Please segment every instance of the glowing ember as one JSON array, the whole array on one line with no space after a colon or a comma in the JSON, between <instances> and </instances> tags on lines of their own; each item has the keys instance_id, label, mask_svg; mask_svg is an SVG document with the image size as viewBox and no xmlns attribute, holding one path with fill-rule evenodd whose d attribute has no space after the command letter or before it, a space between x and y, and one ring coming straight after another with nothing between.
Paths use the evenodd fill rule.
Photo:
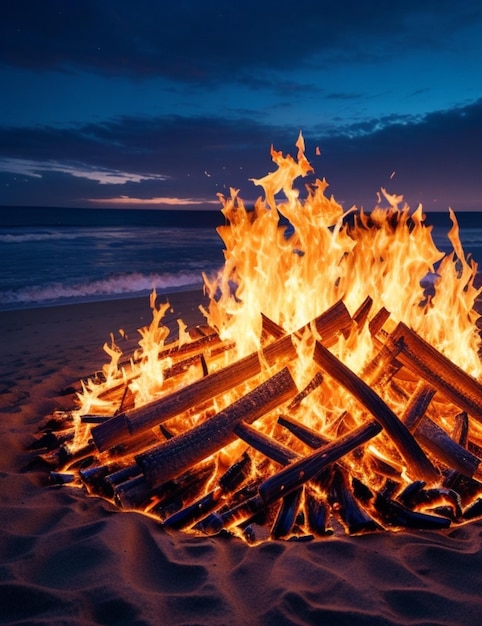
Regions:
<instances>
[{"instance_id":1,"label":"glowing ember","mask_svg":"<svg viewBox=\"0 0 482 626\"><path fill-rule=\"evenodd\" d=\"M317 179L302 195L293 182L311 172L300 134L296 159L271 150L276 170L255 182L265 193L249 211L233 188L229 197L219 196L226 223L217 230L225 245L225 265L217 276L203 277L210 304L204 311L207 327L188 330L180 321L178 340L166 344L170 331L161 323L169 304L156 305L156 293L151 294L152 323L142 330L138 351L126 362L115 344L105 347L112 360L104 367L102 381L92 379L82 385L78 410L64 418L73 420L75 438L48 460L63 470L54 479L81 481L90 491L113 499L121 508L141 510L157 518L167 527L213 534L225 528L249 540L329 533L330 519L352 533L407 526L444 528L482 514L482 484L478 482L482 439L482 366L478 355L480 340L474 306L480 291L474 287L477 265L464 257L455 215L450 211L452 254L445 257L435 246L420 206L412 213L401 197L382 191L379 204L369 215L353 208L346 215L334 198L325 196L327 182Z\"/></svg>"}]
</instances>

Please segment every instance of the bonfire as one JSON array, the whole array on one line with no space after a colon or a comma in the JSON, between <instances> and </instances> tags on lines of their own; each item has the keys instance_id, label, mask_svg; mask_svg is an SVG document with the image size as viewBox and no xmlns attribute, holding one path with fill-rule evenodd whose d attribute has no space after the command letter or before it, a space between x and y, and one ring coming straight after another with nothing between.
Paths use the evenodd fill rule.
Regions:
<instances>
[{"instance_id":1,"label":"bonfire","mask_svg":"<svg viewBox=\"0 0 482 626\"><path fill-rule=\"evenodd\" d=\"M105 347L110 357L101 374L81 382L75 410L51 415L35 445L54 482L84 488L91 495L107 498L124 511L137 510L154 518L164 530L201 534L234 534L251 543L272 539L308 539L343 532L353 534L410 528L447 528L482 516L482 371L475 302L481 291L474 286L477 264L464 256L454 212L450 211L452 254L444 255L436 247L421 206L412 212L400 196L381 191L378 205L369 213L353 208L346 213L336 199L326 196L327 182L318 179L301 191L293 183L313 172L300 134L296 159L271 149L276 171L253 181L264 192L252 209L246 208L236 189L220 199L225 224L216 229L224 244L225 265L216 276L203 276L208 305L201 308L206 323L189 329L180 319L178 337L171 338L163 320L170 303L158 304L155 291L151 296L152 322L140 331L139 348L131 355L123 355L114 343Z\"/></svg>"}]
</instances>

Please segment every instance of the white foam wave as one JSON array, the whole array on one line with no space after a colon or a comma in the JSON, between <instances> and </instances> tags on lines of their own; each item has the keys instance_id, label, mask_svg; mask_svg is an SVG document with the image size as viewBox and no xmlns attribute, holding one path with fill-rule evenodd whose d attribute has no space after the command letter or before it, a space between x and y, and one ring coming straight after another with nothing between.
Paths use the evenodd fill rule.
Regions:
<instances>
[{"instance_id":1,"label":"white foam wave","mask_svg":"<svg viewBox=\"0 0 482 626\"><path fill-rule=\"evenodd\" d=\"M26 307L34 305L41 305L82 301L109 299L139 295L151 292L154 288L160 292L191 286L201 285L202 279L200 273L183 272L178 274L151 274L147 275L136 273L114 276L104 279L83 283L72 284L52 283L40 286L27 287L17 291L10 290L0 293L0 304L3 308Z\"/></svg>"},{"instance_id":2,"label":"white foam wave","mask_svg":"<svg viewBox=\"0 0 482 626\"><path fill-rule=\"evenodd\" d=\"M19 233L11 234L13 233L0 234L0 243L11 244L17 244L29 242L37 242L54 240L73 239L78 238L79 234L71 234L54 231L49 232L39 232Z\"/></svg>"}]
</instances>

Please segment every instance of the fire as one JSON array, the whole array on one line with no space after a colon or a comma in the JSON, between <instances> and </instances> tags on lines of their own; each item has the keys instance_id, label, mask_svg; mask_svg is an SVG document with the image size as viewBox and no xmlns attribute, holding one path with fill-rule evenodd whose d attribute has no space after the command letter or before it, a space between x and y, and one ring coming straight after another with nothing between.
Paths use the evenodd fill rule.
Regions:
<instances>
[{"instance_id":1,"label":"fire","mask_svg":"<svg viewBox=\"0 0 482 626\"><path fill-rule=\"evenodd\" d=\"M215 276L203 276L210 304L203 311L207 327L189 330L179 321L179 338L171 343L163 319L169 303L157 305L155 292L151 295L152 323L140 331L139 350L127 361L113 342L105 348L111 359L100 378L84 381L73 416L75 434L64 470L77 472L88 489L107 476L108 493L122 508L139 508L171 527L181 527L177 511L192 522L182 526L198 532L215 532L226 527L250 540L265 535L246 523L255 518L271 525L274 538L319 531L322 516L366 506L356 522L342 518L350 533L402 525L399 507L410 499L411 511L438 510L434 519L459 519L462 504L471 505L482 493L477 490L478 462L482 445L480 424L470 424L470 435L463 434L469 415L482 413L478 391L482 376L475 304L481 290L474 285L478 265L464 255L455 214L450 210L452 254L446 256L436 248L421 206L412 212L403 199L382 189L377 206L369 214L354 207L345 213L333 197L326 196L327 181L318 179L302 192L293 183L313 171L300 133L296 158L271 149L275 171L253 181L264 193L249 210L234 188L228 197L219 194L225 224L216 229L224 244L225 267ZM438 451L430 440L438 428L459 447L471 442L474 470L467 471L455 452ZM447 472L462 469L472 482L468 495L458 496L448 486ZM166 493L179 487L181 504L172 503ZM94 467L81 463L95 449ZM281 497L282 504L276 513L273 506ZM338 328L332 328L335 312Z\"/></svg>"}]
</instances>

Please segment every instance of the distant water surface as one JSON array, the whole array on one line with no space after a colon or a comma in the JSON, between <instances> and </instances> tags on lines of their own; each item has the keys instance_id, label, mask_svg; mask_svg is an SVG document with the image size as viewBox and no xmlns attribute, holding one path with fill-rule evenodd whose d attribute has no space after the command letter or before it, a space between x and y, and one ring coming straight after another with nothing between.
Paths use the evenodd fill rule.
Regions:
<instances>
[{"instance_id":1,"label":"distant water surface","mask_svg":"<svg viewBox=\"0 0 482 626\"><path fill-rule=\"evenodd\" d=\"M52 208L0 208L0 310L13 309L104 299L113 299L149 294L155 286L159 293L200 287L202 283L202 272L212 275L222 268L224 262L222 242L215 229L225 221L220 211L79 210ZM482 261L482 214L472 213L457 214L462 241L466 254L470 252L477 261ZM451 252L451 245L446 235L451 225L448 213L429 213L426 222L434 225L433 238L440 251Z\"/></svg>"}]
</instances>

